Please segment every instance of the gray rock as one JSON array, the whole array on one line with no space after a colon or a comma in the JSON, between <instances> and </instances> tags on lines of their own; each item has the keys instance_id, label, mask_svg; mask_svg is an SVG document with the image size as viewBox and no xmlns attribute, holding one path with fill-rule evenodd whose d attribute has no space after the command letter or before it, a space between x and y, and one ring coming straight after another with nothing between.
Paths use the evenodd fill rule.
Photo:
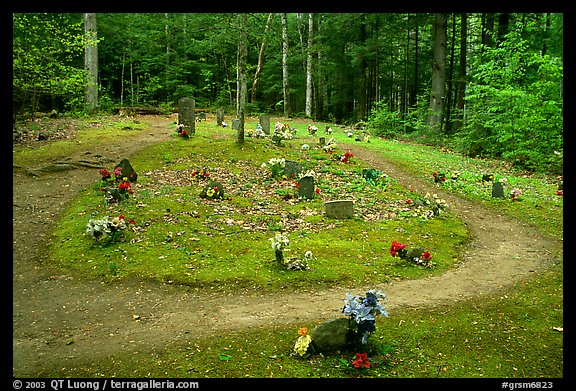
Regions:
<instances>
[{"instance_id":1,"label":"gray rock","mask_svg":"<svg viewBox=\"0 0 576 391\"><path fill-rule=\"evenodd\" d=\"M330 218L341 219L347 219L353 217L353 200L336 200L334 201L329 201L325 203L325 210L326 216Z\"/></svg>"},{"instance_id":2,"label":"gray rock","mask_svg":"<svg viewBox=\"0 0 576 391\"><path fill-rule=\"evenodd\" d=\"M336 351L341 350L346 350L349 346L349 332L350 334L349 324L350 320L347 318L336 318L338 319L331 320L316 326L310 333L312 340L311 345L315 353Z\"/></svg>"}]
</instances>

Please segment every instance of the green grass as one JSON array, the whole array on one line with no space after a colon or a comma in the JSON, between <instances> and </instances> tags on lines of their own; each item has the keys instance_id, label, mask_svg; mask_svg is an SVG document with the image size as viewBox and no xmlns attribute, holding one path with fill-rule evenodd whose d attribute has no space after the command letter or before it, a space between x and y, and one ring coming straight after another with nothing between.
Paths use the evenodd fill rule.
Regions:
<instances>
[{"instance_id":1,"label":"green grass","mask_svg":"<svg viewBox=\"0 0 576 391\"><path fill-rule=\"evenodd\" d=\"M351 364L356 352L345 352L301 358L291 354L300 327L314 327L316 323L253 328L249 331L197 337L148 351L144 354L118 353L102 361L74 363L73 367L62 362L62 368L46 376L106 377L263 378L346 378L350 377L379 378L563 378L563 334L555 329L563 325L562 290L562 279L558 267L517 285L513 291L505 295L464 302L457 305L429 310L405 310L377 320L377 330L369 342L368 356L374 365L369 369L356 370Z\"/></svg>"},{"instance_id":2,"label":"green grass","mask_svg":"<svg viewBox=\"0 0 576 391\"><path fill-rule=\"evenodd\" d=\"M99 191L97 171L94 186L81 190L53 231L52 266L76 275L110 281L135 276L231 292L241 287L276 292L283 286L326 286L337 282L364 285L396 278L421 278L451 268L468 236L464 225L449 213L428 221L409 215L403 203L410 193L391 179L384 191L368 186L358 178L363 165L358 160L348 165L339 164L318 150L302 151L300 145L314 141L305 135L306 122L297 123L300 137L275 148L265 141L248 139L243 148L233 142L233 131L202 124L192 140L176 139L148 148L130 159L140 176L133 198L109 209ZM338 378L361 377L386 378L559 378L563 377L563 287L562 260L547 270L519 283L508 292L462 302L456 305L425 310L400 310L377 320L377 331L371 338L369 355L376 365L360 372L350 365L355 352L299 358L291 354L299 327L313 328L317 323L274 326L181 341L139 354L125 352L91 362L77 362L41 376L64 377L129 377ZM562 198L555 196L554 178L517 172L496 160L471 159L431 147L372 138L368 145L412 173L433 184L432 171L460 172L459 181L444 183L443 188L537 226L543 233L562 238ZM298 205L285 202L279 196L294 191L290 180L270 180L258 170L260 165L272 156L302 161L306 168L322 173L317 183L322 192L315 200ZM88 217L119 213L136 218L139 232L128 232L122 242L100 245L82 234ZM394 215L392 219L329 221L321 214L323 201L343 194L354 195L356 204L368 210L375 204ZM292 253L311 249L317 258L310 272L287 272L275 264L268 239L280 228L289 229ZM206 167L234 182L229 188L230 201L206 201L198 199L198 186L187 180L185 170ZM438 265L433 269L422 269L390 257L386 251L392 239L428 248ZM488 188L478 183L477 176L485 171L508 179L510 184L522 188L522 201L492 200ZM334 132L340 146L350 141L344 134ZM216 245L223 238L234 243L226 248ZM300 226L290 226L286 222L301 218ZM308 215L297 215L303 205ZM243 229L240 220L253 229ZM334 317L339 316L339 308L334 308ZM258 206L260 213L250 213Z\"/></svg>"},{"instance_id":3,"label":"green grass","mask_svg":"<svg viewBox=\"0 0 576 391\"><path fill-rule=\"evenodd\" d=\"M323 151L324 159L315 159L297 147L299 140L290 140L285 146L271 148L268 140L251 140L240 148L228 131L214 130L222 134L216 138L197 129L197 136L187 140L177 138L145 149L130 161L139 170L139 182L133 185L136 193L125 201L108 207L103 197L98 172L94 170L95 184L85 190L71 203L54 231L54 244L51 248L53 266L93 278L114 279L137 276L191 286L227 290L249 287L274 291L287 284L294 287L386 282L391 278L418 278L447 271L458 260L460 247L467 241L466 226L448 212L432 219L416 218L417 209L405 203L415 196L390 178L384 189L370 185L360 177L363 166L358 160L347 164L335 160ZM270 179L270 172L260 166L273 156L302 162L305 170L318 172L317 185L321 192L313 201L284 200L281 195L296 194L295 179ZM82 234L89 219L121 215L137 221L136 232L128 231L120 242L100 243ZM290 233L290 256L302 256L308 249L317 256L309 272L289 272L276 264L269 240L279 229ZM422 247L434 254L435 269L426 269L392 258L387 250L392 240L404 241L410 247ZM197 197L204 182L191 179L191 171L208 168L213 179L223 181L227 199L220 201L210 201ZM346 221L329 219L324 216L324 201L342 198L354 198L357 217ZM228 246L220 246L223 239Z\"/></svg>"},{"instance_id":4,"label":"green grass","mask_svg":"<svg viewBox=\"0 0 576 391\"><path fill-rule=\"evenodd\" d=\"M557 185L555 176L534 173L513 169L505 162L495 159L470 158L453 152L425 145L405 143L394 140L376 139L372 138L369 147L381 153L416 177L427 180L430 184L434 183L432 172L445 172L448 178L454 173L458 174L458 180L449 179L442 183L441 187L460 196L480 203L484 206L495 209L537 227L543 232L549 234L558 239L563 237L563 197L556 195ZM492 199L490 183L482 184L481 178L483 173L495 175L495 180L507 179L508 183L504 191L509 192L511 188L517 187L523 192L518 202L510 202L510 199ZM335 136L342 141L346 141L343 134L339 133Z\"/></svg>"}]
</instances>

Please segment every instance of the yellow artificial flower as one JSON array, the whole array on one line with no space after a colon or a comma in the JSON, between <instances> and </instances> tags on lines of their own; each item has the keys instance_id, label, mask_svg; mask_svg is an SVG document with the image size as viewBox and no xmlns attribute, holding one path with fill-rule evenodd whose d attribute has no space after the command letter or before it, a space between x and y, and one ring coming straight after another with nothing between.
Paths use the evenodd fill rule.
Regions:
<instances>
[{"instance_id":1,"label":"yellow artificial flower","mask_svg":"<svg viewBox=\"0 0 576 391\"><path fill-rule=\"evenodd\" d=\"M303 356L307 353L308 347L312 339L309 335L305 334L307 335L301 335L297 340L294 347L294 350L298 355Z\"/></svg>"}]
</instances>

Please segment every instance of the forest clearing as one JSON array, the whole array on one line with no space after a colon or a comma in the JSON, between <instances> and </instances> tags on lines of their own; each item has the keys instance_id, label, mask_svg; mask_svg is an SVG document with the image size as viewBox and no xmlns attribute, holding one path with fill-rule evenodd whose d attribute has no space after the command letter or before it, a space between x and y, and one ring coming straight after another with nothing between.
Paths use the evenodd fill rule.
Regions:
<instances>
[{"instance_id":1,"label":"forest clearing","mask_svg":"<svg viewBox=\"0 0 576 391\"><path fill-rule=\"evenodd\" d=\"M550 380L556 389L563 383L563 264L562 15L549 14L128 14L14 14L13 233L13 378L301 379L305 378L468 379L531 379ZM59 39L40 38L45 28L65 32ZM40 44L56 53L48 68ZM122 48L114 23L119 23L129 45ZM423 65L430 58L443 67ZM354 32L345 38L338 29ZM60 78L66 68L69 80Z\"/></svg>"}]
</instances>

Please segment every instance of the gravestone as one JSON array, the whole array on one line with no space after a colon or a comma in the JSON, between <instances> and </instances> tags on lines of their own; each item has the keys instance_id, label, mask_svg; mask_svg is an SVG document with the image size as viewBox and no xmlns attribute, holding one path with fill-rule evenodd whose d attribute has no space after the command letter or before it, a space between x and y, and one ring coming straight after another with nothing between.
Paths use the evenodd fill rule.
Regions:
<instances>
[{"instance_id":1,"label":"gravestone","mask_svg":"<svg viewBox=\"0 0 576 391\"><path fill-rule=\"evenodd\" d=\"M298 194L300 198L309 199L313 199L315 194L315 184L313 176L303 176L298 182Z\"/></svg>"},{"instance_id":2,"label":"gravestone","mask_svg":"<svg viewBox=\"0 0 576 391\"><path fill-rule=\"evenodd\" d=\"M120 166L121 170L121 173L120 178L126 178L131 182L136 182L138 177L137 173L131 165L128 159L124 158L115 166L114 171L116 171Z\"/></svg>"},{"instance_id":3,"label":"gravestone","mask_svg":"<svg viewBox=\"0 0 576 391\"><path fill-rule=\"evenodd\" d=\"M238 119L233 119L232 122L232 129L237 130L241 129L240 128L240 120Z\"/></svg>"},{"instance_id":4,"label":"gravestone","mask_svg":"<svg viewBox=\"0 0 576 391\"><path fill-rule=\"evenodd\" d=\"M326 141L325 137L319 137L319 144L322 148L326 143Z\"/></svg>"},{"instance_id":5,"label":"gravestone","mask_svg":"<svg viewBox=\"0 0 576 391\"><path fill-rule=\"evenodd\" d=\"M193 136L195 133L195 100L190 98L180 98L178 101L178 124L182 124L190 136Z\"/></svg>"},{"instance_id":6,"label":"gravestone","mask_svg":"<svg viewBox=\"0 0 576 391\"><path fill-rule=\"evenodd\" d=\"M312 340L311 345L315 353L347 350L350 345L350 320L346 318L339 318L322 323L315 327L310 333Z\"/></svg>"},{"instance_id":7,"label":"gravestone","mask_svg":"<svg viewBox=\"0 0 576 391\"><path fill-rule=\"evenodd\" d=\"M495 198L506 198L503 187L501 182L494 182L492 188L492 197Z\"/></svg>"},{"instance_id":8,"label":"gravestone","mask_svg":"<svg viewBox=\"0 0 576 391\"><path fill-rule=\"evenodd\" d=\"M270 116L268 115L263 115L259 117L259 123L261 126L264 133L264 134L269 135L270 135Z\"/></svg>"},{"instance_id":9,"label":"gravestone","mask_svg":"<svg viewBox=\"0 0 576 391\"><path fill-rule=\"evenodd\" d=\"M284 173L283 175L287 177L285 178L293 179L297 177L302 171L302 164L292 161L285 161Z\"/></svg>"},{"instance_id":10,"label":"gravestone","mask_svg":"<svg viewBox=\"0 0 576 391\"><path fill-rule=\"evenodd\" d=\"M215 199L224 199L224 191L222 183L214 181L209 181L207 185L203 188L200 194L200 198L205 198L214 200Z\"/></svg>"},{"instance_id":11,"label":"gravestone","mask_svg":"<svg viewBox=\"0 0 576 391\"><path fill-rule=\"evenodd\" d=\"M224 118L224 110L221 108L220 108L216 110L216 125L219 126L223 126Z\"/></svg>"},{"instance_id":12,"label":"gravestone","mask_svg":"<svg viewBox=\"0 0 576 391\"><path fill-rule=\"evenodd\" d=\"M330 218L341 219L347 219L353 217L353 200L336 200L334 201L329 201L325 203L325 210L326 216Z\"/></svg>"}]
</instances>

